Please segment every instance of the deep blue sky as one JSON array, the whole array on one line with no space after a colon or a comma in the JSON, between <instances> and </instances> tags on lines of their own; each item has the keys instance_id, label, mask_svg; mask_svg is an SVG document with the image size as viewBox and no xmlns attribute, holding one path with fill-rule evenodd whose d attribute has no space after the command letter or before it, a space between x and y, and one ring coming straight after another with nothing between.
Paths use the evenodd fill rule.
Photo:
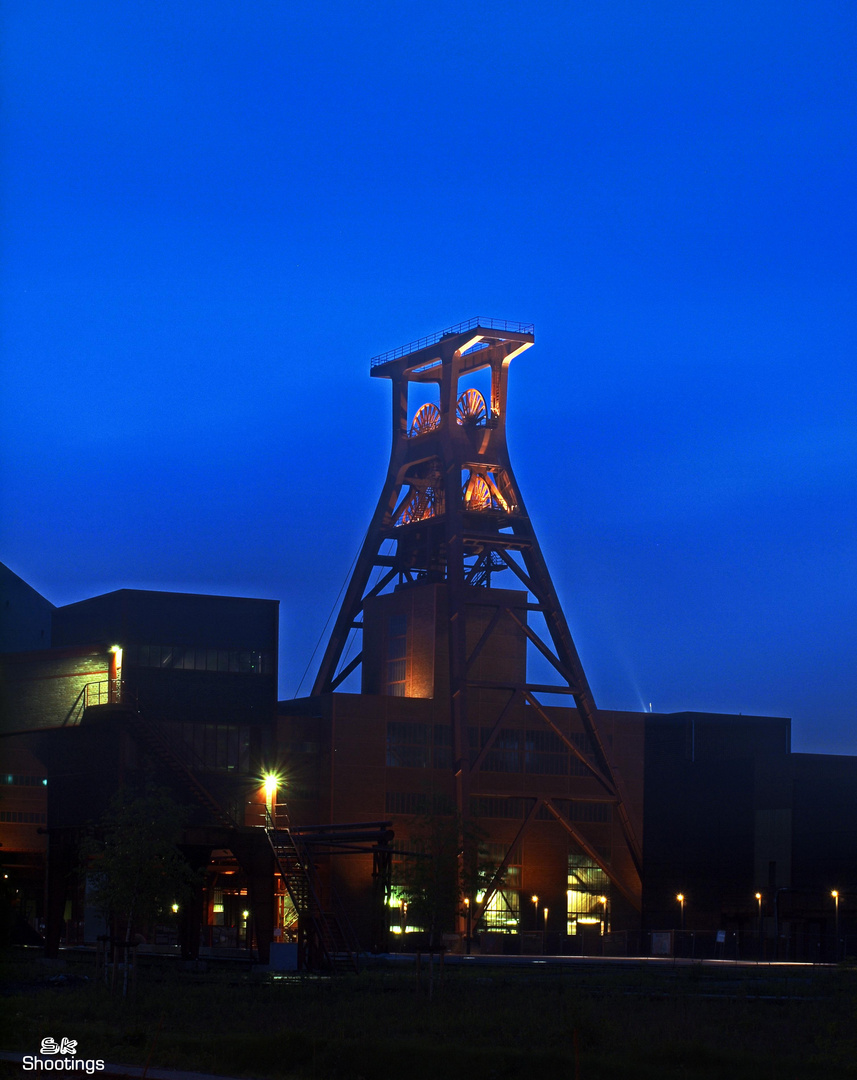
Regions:
<instances>
[{"instance_id":1,"label":"deep blue sky","mask_svg":"<svg viewBox=\"0 0 857 1080\"><path fill-rule=\"evenodd\" d=\"M713 710L793 716L795 749L857 753L857 445L855 147L857 6L852 3L737 2L419 3L6 0L2 14L3 316L0 558L58 605L123 586L254 595L282 600L281 696L292 697L359 544L381 487L389 451L389 384L368 378L369 356L477 314L535 322L537 345L512 364L508 434L513 462L597 700L602 707Z\"/></svg>"}]
</instances>

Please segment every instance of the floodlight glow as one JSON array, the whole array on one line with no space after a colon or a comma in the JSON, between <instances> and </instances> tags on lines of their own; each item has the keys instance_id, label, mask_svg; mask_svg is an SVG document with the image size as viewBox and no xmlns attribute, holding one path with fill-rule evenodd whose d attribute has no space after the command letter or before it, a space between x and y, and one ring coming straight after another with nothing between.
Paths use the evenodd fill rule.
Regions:
<instances>
[{"instance_id":1,"label":"floodlight glow","mask_svg":"<svg viewBox=\"0 0 857 1080\"><path fill-rule=\"evenodd\" d=\"M272 800L279 786L279 781L277 776L271 773L267 773L263 776L265 796L267 801Z\"/></svg>"}]
</instances>

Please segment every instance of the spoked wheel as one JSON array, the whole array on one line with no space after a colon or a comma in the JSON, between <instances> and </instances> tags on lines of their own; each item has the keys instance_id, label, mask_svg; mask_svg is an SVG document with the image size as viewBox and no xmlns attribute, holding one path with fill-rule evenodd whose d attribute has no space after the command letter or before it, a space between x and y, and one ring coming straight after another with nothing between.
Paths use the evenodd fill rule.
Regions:
<instances>
[{"instance_id":1,"label":"spoked wheel","mask_svg":"<svg viewBox=\"0 0 857 1080\"><path fill-rule=\"evenodd\" d=\"M432 403L426 403L420 407L413 419L409 432L409 437L415 437L426 433L436 428L440 425L441 417L439 409Z\"/></svg>"},{"instance_id":2,"label":"spoked wheel","mask_svg":"<svg viewBox=\"0 0 857 1080\"><path fill-rule=\"evenodd\" d=\"M479 425L484 424L487 418L487 406L481 393L474 389L469 389L461 394L457 400L456 411L457 422L462 425Z\"/></svg>"},{"instance_id":3,"label":"spoked wheel","mask_svg":"<svg viewBox=\"0 0 857 1080\"><path fill-rule=\"evenodd\" d=\"M464 508L478 511L492 508L492 494L489 486L483 476L471 474L464 486L463 491Z\"/></svg>"}]
</instances>

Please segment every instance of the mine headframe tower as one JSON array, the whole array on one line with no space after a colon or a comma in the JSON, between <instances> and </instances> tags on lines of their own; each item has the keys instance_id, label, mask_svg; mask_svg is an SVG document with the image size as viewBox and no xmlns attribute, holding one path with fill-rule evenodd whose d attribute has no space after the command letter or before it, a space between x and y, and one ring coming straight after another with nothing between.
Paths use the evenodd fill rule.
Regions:
<instances>
[{"instance_id":1,"label":"mine headframe tower","mask_svg":"<svg viewBox=\"0 0 857 1080\"><path fill-rule=\"evenodd\" d=\"M449 696L457 811L462 820L469 816L471 775L482 756L472 763L468 741L468 695L487 685L472 678L474 662L500 620L510 618L559 675L560 685L492 683L490 688L509 691L508 704L524 702L556 733L601 786L618 813L634 873L621 873L608 866L567 821L563 826L599 863L625 898L639 909L641 852L608 741L601 735L595 702L509 461L506 438L506 411L509 363L535 343L533 325L478 317L371 359L370 375L392 381L392 449L386 479L331 634L313 689L313 695L333 692L363 661L362 651L346 662L345 649L350 632L362 629L363 603L392 586L420 582L445 584L448 599L449 633ZM527 610L542 614L550 641L545 640L501 600L475 645L468 646L467 621L475 586L479 586L481 610L504 592L491 589L492 574L508 568L528 592ZM588 753L558 727L537 698L546 694L572 695L591 747ZM475 388L460 389L478 371L490 374L489 400ZM413 383L439 402L427 401L409 415L409 390ZM529 817L544 804L539 799Z\"/></svg>"}]
</instances>

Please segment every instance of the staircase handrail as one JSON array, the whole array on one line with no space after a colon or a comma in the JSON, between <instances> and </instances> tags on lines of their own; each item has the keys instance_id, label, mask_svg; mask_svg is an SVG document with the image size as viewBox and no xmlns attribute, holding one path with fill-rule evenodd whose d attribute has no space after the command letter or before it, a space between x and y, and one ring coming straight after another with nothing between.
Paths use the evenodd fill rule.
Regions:
<instances>
[{"instance_id":1,"label":"staircase handrail","mask_svg":"<svg viewBox=\"0 0 857 1080\"><path fill-rule=\"evenodd\" d=\"M266 832L287 891L299 915L304 915L311 920L326 958L331 967L335 967L335 959L328 947L324 931L329 928L329 915L335 919L344 939L345 949L356 969L360 949L359 942L336 891L331 884L328 894L332 910L327 912L322 901L321 883L307 845L301 841L290 828L278 826L267 805L265 812ZM276 837L285 833L307 886L307 909L301 912L301 897L292 885L291 874L283 867Z\"/></svg>"},{"instance_id":2,"label":"staircase handrail","mask_svg":"<svg viewBox=\"0 0 857 1080\"><path fill-rule=\"evenodd\" d=\"M134 717L135 722L155 738L174 760L186 777L204 799L212 812L216 815L230 828L239 828L240 824L202 782L188 759L196 759L202 772L205 768L205 764L184 740L179 740L181 751L178 747L177 743L167 737L163 728L158 722L140 712L135 712Z\"/></svg>"}]
</instances>

